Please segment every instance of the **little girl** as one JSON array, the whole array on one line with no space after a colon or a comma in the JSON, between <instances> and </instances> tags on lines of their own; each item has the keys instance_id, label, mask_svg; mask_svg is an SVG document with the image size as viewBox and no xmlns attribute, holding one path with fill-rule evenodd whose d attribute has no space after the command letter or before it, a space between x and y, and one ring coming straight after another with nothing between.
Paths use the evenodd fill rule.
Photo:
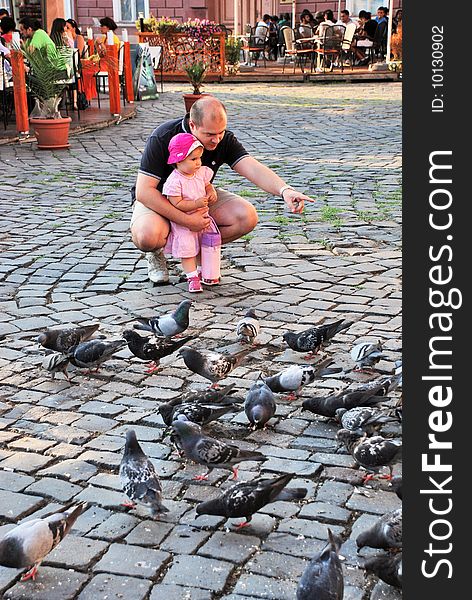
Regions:
<instances>
[{"instance_id":1,"label":"little girl","mask_svg":"<svg viewBox=\"0 0 472 600\"><path fill-rule=\"evenodd\" d=\"M216 197L216 191L210 182L214 171L200 163L204 148L200 141L190 133L181 133L174 136L169 143L169 157L167 162L175 166L174 170L166 180L163 187L163 194L166 195L171 204L183 212L190 213L199 208L208 207L208 196ZM200 247L202 232L194 232L181 225L171 222L171 230L164 251L181 260L182 267L187 276L189 292L202 292L201 277L201 260ZM212 223L207 231L218 231L216 224L211 218Z\"/></svg>"}]
</instances>

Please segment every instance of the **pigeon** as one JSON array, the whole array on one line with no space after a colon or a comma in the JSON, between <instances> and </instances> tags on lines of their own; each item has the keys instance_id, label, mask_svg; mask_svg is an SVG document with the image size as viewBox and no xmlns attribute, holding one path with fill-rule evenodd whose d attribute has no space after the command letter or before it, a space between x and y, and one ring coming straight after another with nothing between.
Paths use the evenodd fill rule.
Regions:
<instances>
[{"instance_id":1,"label":"pigeon","mask_svg":"<svg viewBox=\"0 0 472 600\"><path fill-rule=\"evenodd\" d=\"M389 439L379 436L367 437L367 434L363 434L345 429L340 429L336 434L338 441L346 446L346 447L358 464L367 470L376 473L385 465L389 468L389 475L381 476L381 478L388 479L392 479L392 466L401 459L402 451L402 445L401 441L393 439ZM363 481L367 481L373 478L373 474L368 474Z\"/></svg>"},{"instance_id":2,"label":"pigeon","mask_svg":"<svg viewBox=\"0 0 472 600\"><path fill-rule=\"evenodd\" d=\"M296 600L342 600L344 593L344 583L342 567L339 557L339 551L342 544L341 538L334 534L328 527L328 543L323 550L315 554L303 573L299 582L297 590Z\"/></svg>"},{"instance_id":3,"label":"pigeon","mask_svg":"<svg viewBox=\"0 0 472 600\"><path fill-rule=\"evenodd\" d=\"M239 412L241 409L241 404L227 400L219 403L203 402L191 402L185 401L177 405L173 406L168 403L161 404L158 408L165 424L170 426L174 420L187 420L202 426L206 425L212 421L217 420L219 417L231 412Z\"/></svg>"},{"instance_id":4,"label":"pigeon","mask_svg":"<svg viewBox=\"0 0 472 600\"><path fill-rule=\"evenodd\" d=\"M373 526L359 534L356 540L358 552L365 546L386 550L402 548L402 507L385 514L376 521Z\"/></svg>"},{"instance_id":5,"label":"pigeon","mask_svg":"<svg viewBox=\"0 0 472 600\"><path fill-rule=\"evenodd\" d=\"M233 470L233 479L237 478L238 471L234 465L243 461L264 461L268 458L259 452L243 450L234 445L223 442L211 437L204 436L200 426L190 422L181 420L177 420L172 423L173 430L176 435L184 453L187 458L197 463L205 465L210 468L221 468ZM206 479L207 475L197 476L197 480Z\"/></svg>"},{"instance_id":6,"label":"pigeon","mask_svg":"<svg viewBox=\"0 0 472 600\"><path fill-rule=\"evenodd\" d=\"M294 399L296 394L304 386L312 383L317 378L321 377L326 374L330 374L338 371L341 369L336 367L329 369L328 366L333 362L331 358L327 358L315 365L300 365L296 364L291 366L275 375L265 378L265 382L272 391L278 393L291 392L289 398Z\"/></svg>"},{"instance_id":7,"label":"pigeon","mask_svg":"<svg viewBox=\"0 0 472 600\"><path fill-rule=\"evenodd\" d=\"M232 518L244 517L246 521L238 524L237 529L249 525L253 515L265 505L280 500L291 500L304 498L307 493L307 488L292 488L284 489L294 476L294 474L285 474L276 478L270 479L255 479L251 481L236 484L224 491L222 495L214 499L202 502L196 508L197 515L207 514Z\"/></svg>"},{"instance_id":8,"label":"pigeon","mask_svg":"<svg viewBox=\"0 0 472 600\"><path fill-rule=\"evenodd\" d=\"M351 357L356 364L355 370L360 370L371 369L382 359L388 358L382 353L382 345L380 341L376 343L365 342L355 345L351 352Z\"/></svg>"},{"instance_id":9,"label":"pigeon","mask_svg":"<svg viewBox=\"0 0 472 600\"><path fill-rule=\"evenodd\" d=\"M365 432L369 434L373 434L384 424L395 422L399 423L399 418L390 411L373 407L367 407L361 406L350 409L342 408L336 410L336 416L343 428L361 433Z\"/></svg>"},{"instance_id":10,"label":"pigeon","mask_svg":"<svg viewBox=\"0 0 472 600\"><path fill-rule=\"evenodd\" d=\"M67 356L71 364L79 368L85 368L92 369L94 366L97 373L102 363L109 359L127 345L127 341L123 339L112 341L100 340L96 339L81 343L71 349Z\"/></svg>"},{"instance_id":11,"label":"pigeon","mask_svg":"<svg viewBox=\"0 0 472 600\"><path fill-rule=\"evenodd\" d=\"M384 376L374 381L363 384L354 388L348 388L337 394L329 396L325 398L317 397L305 400L302 406L303 410L308 410L319 415L334 418L338 409L343 408L348 410L360 406L371 406L388 399L386 395L396 387L396 376Z\"/></svg>"},{"instance_id":12,"label":"pigeon","mask_svg":"<svg viewBox=\"0 0 472 600\"><path fill-rule=\"evenodd\" d=\"M135 331L130 329L123 331L123 336L127 341L129 349L133 355L142 360L151 362L147 371L149 373L153 373L158 370L159 363L160 359L173 353L193 338L193 336L189 336L176 340L168 338L157 338L155 342L150 342L151 337L143 337Z\"/></svg>"},{"instance_id":13,"label":"pigeon","mask_svg":"<svg viewBox=\"0 0 472 600\"><path fill-rule=\"evenodd\" d=\"M179 354L182 356L187 368L205 378L216 384L220 380L226 377L239 365L250 350L246 349L233 354L223 354L211 351L204 354L197 350L186 346L179 349Z\"/></svg>"},{"instance_id":14,"label":"pigeon","mask_svg":"<svg viewBox=\"0 0 472 600\"><path fill-rule=\"evenodd\" d=\"M390 585L402 589L402 551L395 554L380 554L366 559L363 566L368 571L372 572L384 582Z\"/></svg>"},{"instance_id":15,"label":"pigeon","mask_svg":"<svg viewBox=\"0 0 472 600\"><path fill-rule=\"evenodd\" d=\"M56 378L55 377L56 373L61 372L63 373L65 377L69 380L69 376L67 372L67 368L69 364L69 358L60 353L56 352L46 356L42 363L43 368L47 369L52 375L52 379Z\"/></svg>"},{"instance_id":16,"label":"pigeon","mask_svg":"<svg viewBox=\"0 0 472 600\"><path fill-rule=\"evenodd\" d=\"M189 311L192 304L192 300L183 300L172 313L170 313L147 319L138 318L140 325L134 325L135 329L149 331L153 332L156 337L172 337L181 333L187 329L189 325Z\"/></svg>"},{"instance_id":17,"label":"pigeon","mask_svg":"<svg viewBox=\"0 0 472 600\"><path fill-rule=\"evenodd\" d=\"M395 361L394 365L395 369L394 368L394 373L397 377L398 382L397 383L397 387L402 388L402 359Z\"/></svg>"},{"instance_id":18,"label":"pigeon","mask_svg":"<svg viewBox=\"0 0 472 600\"><path fill-rule=\"evenodd\" d=\"M208 402L213 403L220 403L226 401L233 401L242 402L241 399L228 398L226 397L234 392L235 384L233 383L221 388L217 388L209 387L203 390L190 390L181 396L171 400L168 404L176 405L183 402L202 403Z\"/></svg>"},{"instance_id":19,"label":"pigeon","mask_svg":"<svg viewBox=\"0 0 472 600\"><path fill-rule=\"evenodd\" d=\"M254 430L263 428L266 424L274 415L276 411L276 405L273 393L269 386L263 381L259 379L252 386L248 392L245 400L244 409L247 417Z\"/></svg>"},{"instance_id":20,"label":"pigeon","mask_svg":"<svg viewBox=\"0 0 472 600\"><path fill-rule=\"evenodd\" d=\"M390 480L390 484L395 492L399 499L402 500L402 476L395 476Z\"/></svg>"},{"instance_id":21,"label":"pigeon","mask_svg":"<svg viewBox=\"0 0 472 600\"><path fill-rule=\"evenodd\" d=\"M60 329L47 329L37 337L37 341L42 347L64 354L68 354L71 349L81 343L88 340L99 328L99 324L92 324L94 325L83 326L74 328Z\"/></svg>"},{"instance_id":22,"label":"pigeon","mask_svg":"<svg viewBox=\"0 0 472 600\"><path fill-rule=\"evenodd\" d=\"M35 579L39 566L46 556L54 549L70 530L77 519L87 506L86 502L70 503L59 512L53 512L41 518L37 518L21 523L7 533L0 542L0 565L15 568L24 568L31 567L29 571L22 576L21 580Z\"/></svg>"},{"instance_id":23,"label":"pigeon","mask_svg":"<svg viewBox=\"0 0 472 600\"><path fill-rule=\"evenodd\" d=\"M254 309L249 309L246 313L244 317L237 323L236 332L239 341L252 344L259 333L260 329L260 326L255 313Z\"/></svg>"},{"instance_id":24,"label":"pigeon","mask_svg":"<svg viewBox=\"0 0 472 600\"><path fill-rule=\"evenodd\" d=\"M283 336L284 340L293 351L302 352L314 354L328 345L332 338L338 333L350 327L354 323L345 321L342 319L333 323L310 328L300 333L286 332Z\"/></svg>"},{"instance_id":25,"label":"pigeon","mask_svg":"<svg viewBox=\"0 0 472 600\"><path fill-rule=\"evenodd\" d=\"M124 503L123 506L134 507L136 502L150 506L152 516L158 515L169 510L162 504L162 487L158 476L152 463L143 451L137 440L136 435L134 430L128 430L126 434L126 443L123 456L119 469L120 482L123 490L131 500L131 503Z\"/></svg>"}]
</instances>

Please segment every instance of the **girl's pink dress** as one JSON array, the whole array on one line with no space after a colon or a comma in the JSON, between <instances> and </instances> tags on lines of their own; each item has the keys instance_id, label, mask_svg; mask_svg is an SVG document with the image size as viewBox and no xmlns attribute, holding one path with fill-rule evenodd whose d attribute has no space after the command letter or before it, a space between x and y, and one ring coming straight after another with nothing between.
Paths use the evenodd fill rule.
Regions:
<instances>
[{"instance_id":1,"label":"girl's pink dress","mask_svg":"<svg viewBox=\"0 0 472 600\"><path fill-rule=\"evenodd\" d=\"M205 196L205 186L210 182L214 172L208 167L202 165L193 176L188 176L181 173L175 168L165 182L163 188L163 194L167 196L179 196L186 200L196 200ZM183 226L171 222L171 231L168 237L164 252L168 253L177 258L189 258L196 257L200 252L200 241L202 232L194 232ZM209 229L218 231L216 225L212 219L212 224Z\"/></svg>"}]
</instances>

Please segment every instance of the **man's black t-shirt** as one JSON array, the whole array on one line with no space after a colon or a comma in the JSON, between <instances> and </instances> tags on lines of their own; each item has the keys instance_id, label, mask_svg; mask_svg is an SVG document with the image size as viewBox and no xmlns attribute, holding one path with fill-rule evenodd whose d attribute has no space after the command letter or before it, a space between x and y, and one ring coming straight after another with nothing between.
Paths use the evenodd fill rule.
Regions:
<instances>
[{"instance_id":1,"label":"man's black t-shirt","mask_svg":"<svg viewBox=\"0 0 472 600\"><path fill-rule=\"evenodd\" d=\"M168 146L170 139L178 133L190 133L189 120L187 115L186 117L172 120L164 123L155 129L148 139L142 157L139 172L160 180L156 188L161 192L164 183L173 170L173 166L166 163L169 156ZM212 182L220 166L227 163L232 169L243 157L248 156L248 153L232 132L226 130L223 138L214 151L204 150L202 157L202 165L210 168L214 172ZM135 199L135 187L131 191L133 202Z\"/></svg>"},{"instance_id":2,"label":"man's black t-shirt","mask_svg":"<svg viewBox=\"0 0 472 600\"><path fill-rule=\"evenodd\" d=\"M364 31L369 39L373 41L377 27L377 22L372 19L369 20L364 23Z\"/></svg>"}]
</instances>

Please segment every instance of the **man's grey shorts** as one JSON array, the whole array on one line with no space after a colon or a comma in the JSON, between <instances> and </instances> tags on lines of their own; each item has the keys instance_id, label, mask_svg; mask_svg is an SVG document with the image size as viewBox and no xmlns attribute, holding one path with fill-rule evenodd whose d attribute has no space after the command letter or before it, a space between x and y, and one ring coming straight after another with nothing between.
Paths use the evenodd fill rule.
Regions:
<instances>
[{"instance_id":1,"label":"man's grey shorts","mask_svg":"<svg viewBox=\"0 0 472 600\"><path fill-rule=\"evenodd\" d=\"M217 202L210 208L210 213L214 210L220 207L230 200L244 200L239 196L227 191L220 188L216 188L217 196ZM130 227L134 227L133 226L136 220L142 216L155 213L151 210L138 201L135 201L133 207L133 211L130 223Z\"/></svg>"}]
</instances>

